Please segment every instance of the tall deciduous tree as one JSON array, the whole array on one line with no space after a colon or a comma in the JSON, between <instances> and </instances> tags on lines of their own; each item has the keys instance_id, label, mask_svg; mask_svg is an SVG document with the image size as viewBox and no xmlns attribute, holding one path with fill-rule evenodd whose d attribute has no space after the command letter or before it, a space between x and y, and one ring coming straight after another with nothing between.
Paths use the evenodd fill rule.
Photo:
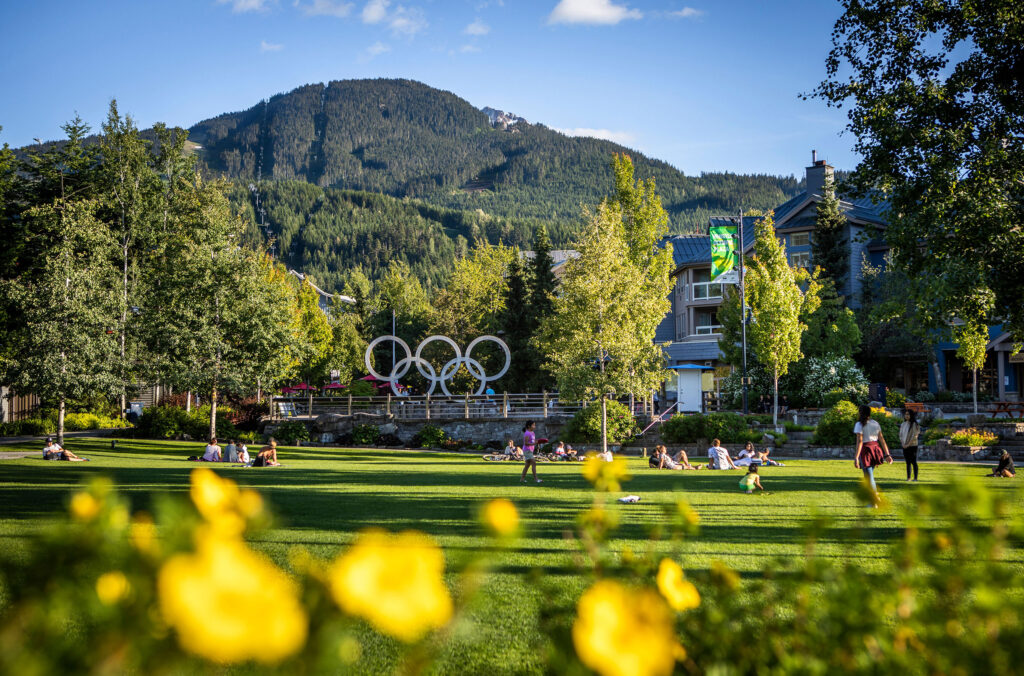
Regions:
<instances>
[{"instance_id":1,"label":"tall deciduous tree","mask_svg":"<svg viewBox=\"0 0 1024 676\"><path fill-rule=\"evenodd\" d=\"M986 360L986 349L989 338L987 327L984 323L976 320L971 320L953 330L954 337L958 344L957 355L972 372L973 411L976 415L978 411L977 391L978 387L978 371L983 368Z\"/></svg>"},{"instance_id":2,"label":"tall deciduous tree","mask_svg":"<svg viewBox=\"0 0 1024 676\"><path fill-rule=\"evenodd\" d=\"M1024 5L1014 0L994 0L982 3L965 0L841 0L845 10L833 30L833 47L826 61L826 77L812 95L849 111L847 128L856 139L855 149L863 158L850 180L862 195L877 189L891 202L885 238L894 249L893 263L913 277L927 280L943 278L949 269L981 263L978 279L963 278L963 284L946 284L941 299L947 317L964 314L960 300L980 281L994 291L996 312L1019 339L1024 332L1024 243L1024 201L1021 190L1024 179L1024 40L1019 27L1024 23Z\"/></svg>"},{"instance_id":3,"label":"tall deciduous tree","mask_svg":"<svg viewBox=\"0 0 1024 676\"><path fill-rule=\"evenodd\" d=\"M668 294L671 287L666 266L641 267L632 259L623 224L623 215L617 202L604 202L591 218L578 246L581 257L568 262L560 293L555 302L555 320L542 327L542 343L550 367L558 381L561 396L570 399L600 398L602 409L602 446L607 449L606 396L646 391L658 387L663 377L663 358L660 346L653 342L655 330L669 308Z\"/></svg>"},{"instance_id":4,"label":"tall deciduous tree","mask_svg":"<svg viewBox=\"0 0 1024 676\"><path fill-rule=\"evenodd\" d=\"M295 321L296 371L308 386L320 385L329 374L333 337L332 327L326 315L320 306L320 295L305 278L300 284L296 294L296 314ZM312 403L313 389L308 390L310 411L312 411Z\"/></svg>"},{"instance_id":5,"label":"tall deciduous tree","mask_svg":"<svg viewBox=\"0 0 1024 676\"><path fill-rule=\"evenodd\" d=\"M821 201L817 205L814 231L812 237L812 260L814 265L821 268L825 277L831 279L833 287L841 297L848 278L850 251L846 218L840 208L840 204L836 195L834 182L830 175L826 181Z\"/></svg>"},{"instance_id":6,"label":"tall deciduous tree","mask_svg":"<svg viewBox=\"0 0 1024 676\"><path fill-rule=\"evenodd\" d=\"M773 422L778 423L778 378L787 373L790 364L802 358L801 339L807 327L800 317L814 311L819 303L819 286L816 280L808 279L807 272L789 267L784 246L776 235L771 214L755 223L755 256L746 270L745 286L753 321L748 330L749 343L759 361L773 374ZM807 286L806 291L801 288L801 282Z\"/></svg>"}]
</instances>

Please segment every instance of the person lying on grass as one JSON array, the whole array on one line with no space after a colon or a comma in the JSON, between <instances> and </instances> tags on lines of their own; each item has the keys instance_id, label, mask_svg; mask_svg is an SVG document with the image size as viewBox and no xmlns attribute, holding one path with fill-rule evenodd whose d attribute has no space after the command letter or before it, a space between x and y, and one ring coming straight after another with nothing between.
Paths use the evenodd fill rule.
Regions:
<instances>
[{"instance_id":1,"label":"person lying on grass","mask_svg":"<svg viewBox=\"0 0 1024 676\"><path fill-rule=\"evenodd\" d=\"M256 456L253 462L253 467L263 467L278 466L279 464L277 457L277 443L275 439L271 438L268 444L262 448Z\"/></svg>"},{"instance_id":2,"label":"person lying on grass","mask_svg":"<svg viewBox=\"0 0 1024 676\"><path fill-rule=\"evenodd\" d=\"M514 441L510 439L507 446L504 448L502 453L490 454L482 456L485 461L504 461L523 460L523 452L521 448L515 446Z\"/></svg>"},{"instance_id":3,"label":"person lying on grass","mask_svg":"<svg viewBox=\"0 0 1024 676\"><path fill-rule=\"evenodd\" d=\"M657 445L654 450L654 453L649 460L649 467L656 469L681 470L694 470L700 468L690 464L684 450L680 450L679 454L674 458L670 456L665 445Z\"/></svg>"},{"instance_id":4,"label":"person lying on grass","mask_svg":"<svg viewBox=\"0 0 1024 676\"><path fill-rule=\"evenodd\" d=\"M740 451L734 463L736 467L744 467L754 465L762 465L785 466L769 458L770 449L767 448L763 451L757 451L752 442L747 442L743 450Z\"/></svg>"},{"instance_id":5,"label":"person lying on grass","mask_svg":"<svg viewBox=\"0 0 1024 676\"><path fill-rule=\"evenodd\" d=\"M48 437L46 441L47 445L43 448L43 460L58 460L78 462L87 461L87 458L82 458L65 449L55 442L52 438Z\"/></svg>"},{"instance_id":6,"label":"person lying on grass","mask_svg":"<svg viewBox=\"0 0 1024 676\"><path fill-rule=\"evenodd\" d=\"M1007 450L1003 450L997 466L991 474L985 476L1008 478L1011 478L1015 476L1015 470L1012 458Z\"/></svg>"},{"instance_id":7,"label":"person lying on grass","mask_svg":"<svg viewBox=\"0 0 1024 676\"><path fill-rule=\"evenodd\" d=\"M739 489L747 494L752 494L755 487L760 490L764 491L758 472L758 465L751 465L748 470L748 472L739 482Z\"/></svg>"},{"instance_id":8,"label":"person lying on grass","mask_svg":"<svg viewBox=\"0 0 1024 676\"><path fill-rule=\"evenodd\" d=\"M729 469L737 469L728 451L722 446L719 439L714 439L712 445L708 450L709 463L708 464L708 469L722 470Z\"/></svg>"}]
</instances>

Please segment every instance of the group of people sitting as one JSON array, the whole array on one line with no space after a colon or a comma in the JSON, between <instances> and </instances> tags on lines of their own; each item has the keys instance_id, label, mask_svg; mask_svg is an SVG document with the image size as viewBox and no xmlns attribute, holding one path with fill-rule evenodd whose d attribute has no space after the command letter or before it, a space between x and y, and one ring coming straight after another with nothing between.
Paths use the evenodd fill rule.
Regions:
<instances>
[{"instance_id":1,"label":"group of people sitting","mask_svg":"<svg viewBox=\"0 0 1024 676\"><path fill-rule=\"evenodd\" d=\"M206 446L203 456L195 459L206 462L221 462L239 464L256 467L278 466L277 451L277 443L275 439L271 438L268 443L252 459L244 442L237 443L233 440L229 440L227 446L222 450L218 443L216 438L211 438L210 443Z\"/></svg>"},{"instance_id":2,"label":"group of people sitting","mask_svg":"<svg viewBox=\"0 0 1024 676\"><path fill-rule=\"evenodd\" d=\"M582 461L586 458L570 445L560 441L555 443L550 452L546 453L536 452L533 458L543 461ZM483 459L489 461L524 461L524 450L515 444L514 440L509 439L505 448L499 453L483 455Z\"/></svg>"},{"instance_id":3,"label":"group of people sitting","mask_svg":"<svg viewBox=\"0 0 1024 676\"><path fill-rule=\"evenodd\" d=\"M43 450L43 460L59 460L77 462L87 461L90 459L80 457L65 449L59 444L54 441L52 437L46 438L46 445Z\"/></svg>"},{"instance_id":4,"label":"group of people sitting","mask_svg":"<svg viewBox=\"0 0 1024 676\"><path fill-rule=\"evenodd\" d=\"M702 469L717 470L736 469L740 467L754 467L762 465L783 466L769 457L771 449L757 451L752 442L748 442L734 461L728 450L721 446L720 440L714 439L712 445L708 450L709 461L707 465L691 464L685 451L681 449L674 456L669 453L665 445L656 446L653 454L649 460L649 467L656 469L683 470L697 470Z\"/></svg>"}]
</instances>

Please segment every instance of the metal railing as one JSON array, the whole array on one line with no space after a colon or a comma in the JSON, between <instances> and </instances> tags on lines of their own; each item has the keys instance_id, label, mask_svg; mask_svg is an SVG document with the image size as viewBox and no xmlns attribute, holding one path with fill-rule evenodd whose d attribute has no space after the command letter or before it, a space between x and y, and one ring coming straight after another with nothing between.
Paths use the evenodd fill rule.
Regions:
<instances>
[{"instance_id":1,"label":"metal railing","mask_svg":"<svg viewBox=\"0 0 1024 676\"><path fill-rule=\"evenodd\" d=\"M722 285L720 282L696 282L692 284L692 298L696 300L714 299L721 298L723 294Z\"/></svg>"}]
</instances>

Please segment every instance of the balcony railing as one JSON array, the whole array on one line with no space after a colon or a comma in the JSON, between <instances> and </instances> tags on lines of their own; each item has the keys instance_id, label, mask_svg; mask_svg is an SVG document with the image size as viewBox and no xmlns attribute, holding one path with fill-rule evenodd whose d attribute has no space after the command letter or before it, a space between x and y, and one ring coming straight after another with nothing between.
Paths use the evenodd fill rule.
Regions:
<instances>
[{"instance_id":1,"label":"balcony railing","mask_svg":"<svg viewBox=\"0 0 1024 676\"><path fill-rule=\"evenodd\" d=\"M696 335L716 335L721 333L722 325L706 325L702 326L696 326Z\"/></svg>"},{"instance_id":2,"label":"balcony railing","mask_svg":"<svg viewBox=\"0 0 1024 676\"><path fill-rule=\"evenodd\" d=\"M722 284L713 282L698 282L692 284L692 298L695 300L702 300L722 297Z\"/></svg>"}]
</instances>

